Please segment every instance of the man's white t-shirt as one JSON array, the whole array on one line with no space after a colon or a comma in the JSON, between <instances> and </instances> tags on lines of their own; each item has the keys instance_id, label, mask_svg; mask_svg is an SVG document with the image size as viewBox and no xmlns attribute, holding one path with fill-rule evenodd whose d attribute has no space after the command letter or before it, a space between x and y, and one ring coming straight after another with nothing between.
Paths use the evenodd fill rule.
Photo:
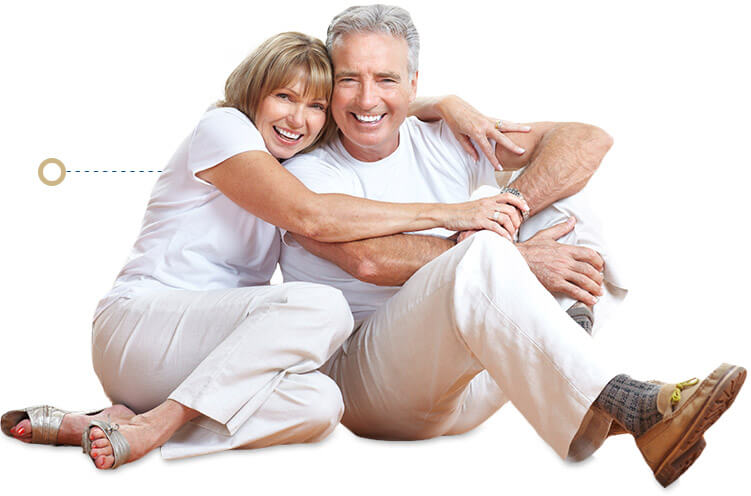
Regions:
<instances>
[{"instance_id":1,"label":"man's white t-shirt","mask_svg":"<svg viewBox=\"0 0 751 496\"><path fill-rule=\"evenodd\" d=\"M472 192L482 185L496 185L493 167L485 157L476 164L466 152L443 121L427 123L409 117L400 128L400 140L397 150L384 159L374 162L363 162L355 159L346 151L339 138L307 154L295 156L283 165L310 189L318 193L339 193L376 200L394 202L431 202L452 203L468 201ZM333 264L308 252L282 231L284 241L280 260L284 281L306 281L329 285L340 289L348 301L356 322L360 323L396 292L400 288L379 286L360 281ZM448 237L453 233L441 228L418 233Z\"/></svg>"},{"instance_id":2,"label":"man's white t-shirt","mask_svg":"<svg viewBox=\"0 0 751 496\"><path fill-rule=\"evenodd\" d=\"M207 111L193 131L179 147L154 186L143 221L141 231L124 267L118 276L112 289L99 303L94 319L110 304L120 297L132 297L145 290L156 288L173 288L202 291L268 284L276 265L280 250L279 234L276 227L257 218L233 202L212 185L198 178L195 174L212 167L237 154L248 151L267 151L262 138L252 122L236 108L214 108Z\"/></svg>"}]
</instances>

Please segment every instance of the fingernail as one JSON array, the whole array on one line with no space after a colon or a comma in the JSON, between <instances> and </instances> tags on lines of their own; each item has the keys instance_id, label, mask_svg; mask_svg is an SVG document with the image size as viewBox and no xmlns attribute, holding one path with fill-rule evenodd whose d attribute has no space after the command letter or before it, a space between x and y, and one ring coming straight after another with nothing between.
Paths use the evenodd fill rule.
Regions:
<instances>
[{"instance_id":1,"label":"fingernail","mask_svg":"<svg viewBox=\"0 0 751 496\"><path fill-rule=\"evenodd\" d=\"M525 153L526 150L523 148L519 147L518 150L519 153L521 154Z\"/></svg>"},{"instance_id":2,"label":"fingernail","mask_svg":"<svg viewBox=\"0 0 751 496\"><path fill-rule=\"evenodd\" d=\"M17 429L16 433L20 436L24 434L25 432L25 430L22 426L21 428Z\"/></svg>"},{"instance_id":3,"label":"fingernail","mask_svg":"<svg viewBox=\"0 0 751 496\"><path fill-rule=\"evenodd\" d=\"M531 127L529 126L523 126L523 129L526 131L530 131L531 129Z\"/></svg>"}]
</instances>

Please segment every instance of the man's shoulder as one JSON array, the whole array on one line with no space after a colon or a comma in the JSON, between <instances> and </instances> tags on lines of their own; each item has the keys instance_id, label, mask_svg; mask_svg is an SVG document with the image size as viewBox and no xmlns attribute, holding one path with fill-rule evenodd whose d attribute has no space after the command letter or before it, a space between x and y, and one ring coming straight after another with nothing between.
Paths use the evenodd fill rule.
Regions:
<instances>
[{"instance_id":1,"label":"man's shoulder","mask_svg":"<svg viewBox=\"0 0 751 496\"><path fill-rule=\"evenodd\" d=\"M341 157L333 143L336 139L330 142L322 145L309 152L298 154L291 158L284 161L283 166L288 169L294 169L303 166L315 166L325 168L332 168L336 169L341 168Z\"/></svg>"}]
</instances>

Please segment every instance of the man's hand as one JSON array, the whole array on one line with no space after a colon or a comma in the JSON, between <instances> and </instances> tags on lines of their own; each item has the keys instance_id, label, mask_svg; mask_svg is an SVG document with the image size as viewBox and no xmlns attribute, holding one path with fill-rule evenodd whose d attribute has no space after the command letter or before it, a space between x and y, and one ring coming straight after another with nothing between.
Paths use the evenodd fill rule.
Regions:
<instances>
[{"instance_id":1,"label":"man's hand","mask_svg":"<svg viewBox=\"0 0 751 496\"><path fill-rule=\"evenodd\" d=\"M604 262L600 255L595 251L588 248L563 244L556 241L573 229L576 222L575 218L571 217L567 221L541 231L527 241L516 245L532 271L544 287L552 293L562 293L588 305L594 305L603 293L602 289Z\"/></svg>"}]
</instances>

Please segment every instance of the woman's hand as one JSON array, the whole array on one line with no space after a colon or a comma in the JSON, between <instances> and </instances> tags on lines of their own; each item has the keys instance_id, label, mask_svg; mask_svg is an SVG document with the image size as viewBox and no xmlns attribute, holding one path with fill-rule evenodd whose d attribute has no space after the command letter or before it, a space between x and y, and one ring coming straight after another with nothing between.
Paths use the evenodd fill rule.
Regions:
<instances>
[{"instance_id":1,"label":"woman's hand","mask_svg":"<svg viewBox=\"0 0 751 496\"><path fill-rule=\"evenodd\" d=\"M449 95L438 100L436 104L437 110L467 153L476 161L480 159L478 153L471 142L473 141L477 144L496 170L503 170L488 139L494 139L497 144L519 155L523 154L525 150L517 145L502 132L528 132L532 129L528 126L491 118L484 115L457 96ZM496 127L499 122L501 127Z\"/></svg>"},{"instance_id":2,"label":"woman's hand","mask_svg":"<svg viewBox=\"0 0 751 496\"><path fill-rule=\"evenodd\" d=\"M454 204L446 204L447 211L444 222L445 228L457 231L473 231L485 229L490 230L512 241L523 219L522 212L528 212L529 208L524 200L510 193L499 194L473 201Z\"/></svg>"}]
</instances>

